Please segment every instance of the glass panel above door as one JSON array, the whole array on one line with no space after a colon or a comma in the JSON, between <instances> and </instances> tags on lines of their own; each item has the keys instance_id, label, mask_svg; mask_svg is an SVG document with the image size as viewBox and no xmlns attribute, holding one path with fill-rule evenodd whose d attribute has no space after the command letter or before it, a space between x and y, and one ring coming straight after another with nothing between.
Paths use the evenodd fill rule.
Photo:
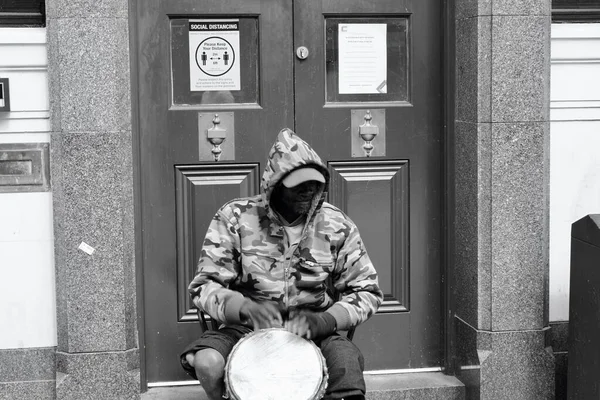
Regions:
<instances>
[{"instance_id":1,"label":"glass panel above door","mask_svg":"<svg viewBox=\"0 0 600 400\"><path fill-rule=\"evenodd\" d=\"M259 87L259 43L258 18L254 17L237 18L233 17L205 18L199 16L186 18L174 18L170 19L171 42L171 73L172 105L185 107L206 108L228 104L241 106L246 105L256 105L260 104Z\"/></svg>"},{"instance_id":2,"label":"glass panel above door","mask_svg":"<svg viewBox=\"0 0 600 400\"><path fill-rule=\"evenodd\" d=\"M410 103L409 32L409 18L404 16L399 17L343 18L334 17L326 18L325 22L326 34L325 38L326 52L326 103L386 102L399 103Z\"/></svg>"}]
</instances>

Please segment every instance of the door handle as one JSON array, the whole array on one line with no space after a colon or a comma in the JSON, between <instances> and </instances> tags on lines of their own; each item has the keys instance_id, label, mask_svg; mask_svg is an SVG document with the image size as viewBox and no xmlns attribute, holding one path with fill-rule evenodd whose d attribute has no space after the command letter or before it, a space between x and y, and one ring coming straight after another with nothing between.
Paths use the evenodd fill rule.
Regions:
<instances>
[{"instance_id":1,"label":"door handle","mask_svg":"<svg viewBox=\"0 0 600 400\"><path fill-rule=\"evenodd\" d=\"M222 152L221 145L225 140L227 136L227 130L219 126L220 122L221 122L218 114L215 114L212 121L213 125L211 128L207 129L207 140L211 143L212 147L211 152L214 157L214 161L219 161Z\"/></svg>"},{"instance_id":2,"label":"door handle","mask_svg":"<svg viewBox=\"0 0 600 400\"><path fill-rule=\"evenodd\" d=\"M364 123L360 125L358 129L361 139L365 142L362 147L365 151L366 157L370 157L373 150L375 146L371 143L379 133L379 127L371 123L372 118L371 111L367 110L364 116Z\"/></svg>"}]
</instances>

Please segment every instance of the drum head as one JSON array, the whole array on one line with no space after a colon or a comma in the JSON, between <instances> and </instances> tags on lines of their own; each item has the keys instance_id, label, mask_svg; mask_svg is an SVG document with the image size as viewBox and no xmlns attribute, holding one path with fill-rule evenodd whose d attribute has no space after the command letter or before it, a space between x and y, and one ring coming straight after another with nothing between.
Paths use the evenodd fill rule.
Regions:
<instances>
[{"instance_id":1,"label":"drum head","mask_svg":"<svg viewBox=\"0 0 600 400\"><path fill-rule=\"evenodd\" d=\"M235 400L312 400L319 399L323 396L327 381L325 361L320 351L313 343L283 329L267 329L252 333L240 340L233 349L227 361L225 380L231 398Z\"/></svg>"}]
</instances>

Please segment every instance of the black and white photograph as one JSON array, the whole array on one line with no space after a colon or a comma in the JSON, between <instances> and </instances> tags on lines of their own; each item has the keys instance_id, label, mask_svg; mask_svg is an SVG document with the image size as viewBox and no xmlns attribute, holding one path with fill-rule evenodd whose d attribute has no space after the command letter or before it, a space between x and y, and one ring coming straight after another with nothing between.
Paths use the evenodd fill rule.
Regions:
<instances>
[{"instance_id":1,"label":"black and white photograph","mask_svg":"<svg viewBox=\"0 0 600 400\"><path fill-rule=\"evenodd\" d=\"M600 0L0 0L0 400L600 400Z\"/></svg>"}]
</instances>

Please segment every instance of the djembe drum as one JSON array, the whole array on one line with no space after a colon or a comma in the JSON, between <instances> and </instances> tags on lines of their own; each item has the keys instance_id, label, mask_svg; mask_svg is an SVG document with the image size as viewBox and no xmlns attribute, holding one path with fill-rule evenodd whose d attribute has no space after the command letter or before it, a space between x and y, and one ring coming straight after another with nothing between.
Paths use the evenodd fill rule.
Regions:
<instances>
[{"instance_id":1,"label":"djembe drum","mask_svg":"<svg viewBox=\"0 0 600 400\"><path fill-rule=\"evenodd\" d=\"M239 341L232 350L227 361L224 380L227 393L232 400L317 400L322 398L325 392L328 377L326 364L320 350L313 342L302 338L281 328L272 328L250 333Z\"/></svg>"}]
</instances>

